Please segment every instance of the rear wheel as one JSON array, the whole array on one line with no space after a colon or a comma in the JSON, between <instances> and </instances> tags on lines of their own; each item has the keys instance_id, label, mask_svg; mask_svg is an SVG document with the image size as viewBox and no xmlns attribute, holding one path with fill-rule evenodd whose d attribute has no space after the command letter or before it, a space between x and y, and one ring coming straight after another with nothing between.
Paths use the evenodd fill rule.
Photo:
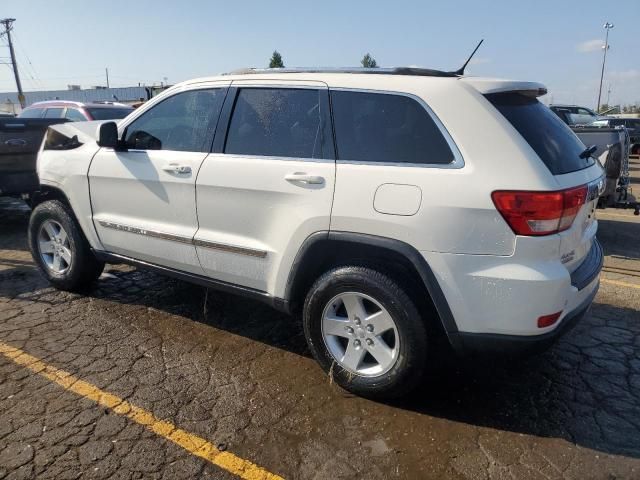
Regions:
<instances>
[{"instance_id":1,"label":"rear wheel","mask_svg":"<svg viewBox=\"0 0 640 480\"><path fill-rule=\"evenodd\" d=\"M32 212L29 225L29 243L32 256L37 265L50 282L56 287L63 290L77 291L89 287L100 275L104 267L104 263L97 260L93 254L76 221L69 211L67 206L56 200L42 202Z\"/></svg>"},{"instance_id":2,"label":"rear wheel","mask_svg":"<svg viewBox=\"0 0 640 480\"><path fill-rule=\"evenodd\" d=\"M357 394L372 397L391 397L403 395L417 385L422 378L427 356L427 333L423 322L412 300L394 280L382 272L363 267L340 267L328 272L316 281L310 290L305 301L303 319L306 338L314 357L335 382L347 390Z\"/></svg>"}]
</instances>

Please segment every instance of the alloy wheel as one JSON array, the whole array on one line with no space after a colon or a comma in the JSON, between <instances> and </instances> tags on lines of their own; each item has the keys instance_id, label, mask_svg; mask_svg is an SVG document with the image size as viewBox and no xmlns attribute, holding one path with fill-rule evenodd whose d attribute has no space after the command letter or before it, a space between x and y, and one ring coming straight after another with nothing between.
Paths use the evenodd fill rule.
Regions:
<instances>
[{"instance_id":1,"label":"alloy wheel","mask_svg":"<svg viewBox=\"0 0 640 480\"><path fill-rule=\"evenodd\" d=\"M354 292L345 292L334 297L324 308L322 322L322 335L326 346L336 362L347 371L362 376L372 377L381 375L389 371L396 364L400 347L399 335L395 321L386 309L375 299L362 293Z\"/></svg>"},{"instance_id":2,"label":"alloy wheel","mask_svg":"<svg viewBox=\"0 0 640 480\"><path fill-rule=\"evenodd\" d=\"M53 220L47 220L40 226L38 237L38 247L41 258L43 262L50 271L56 274L61 275L67 272L71 266L72 260L72 251L69 236L60 223Z\"/></svg>"}]
</instances>

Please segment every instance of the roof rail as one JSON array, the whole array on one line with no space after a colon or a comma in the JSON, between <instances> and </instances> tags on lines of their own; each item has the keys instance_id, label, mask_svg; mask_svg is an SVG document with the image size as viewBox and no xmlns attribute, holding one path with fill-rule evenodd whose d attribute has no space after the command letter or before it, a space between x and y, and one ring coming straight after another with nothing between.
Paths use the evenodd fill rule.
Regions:
<instances>
[{"instance_id":1,"label":"roof rail","mask_svg":"<svg viewBox=\"0 0 640 480\"><path fill-rule=\"evenodd\" d=\"M310 68L244 68L225 73L222 75L266 74L279 73L338 73L361 74L378 74L399 75L418 76L441 77L455 77L460 76L454 72L448 72L437 70L415 67L368 68L351 67L337 68L312 67Z\"/></svg>"}]
</instances>

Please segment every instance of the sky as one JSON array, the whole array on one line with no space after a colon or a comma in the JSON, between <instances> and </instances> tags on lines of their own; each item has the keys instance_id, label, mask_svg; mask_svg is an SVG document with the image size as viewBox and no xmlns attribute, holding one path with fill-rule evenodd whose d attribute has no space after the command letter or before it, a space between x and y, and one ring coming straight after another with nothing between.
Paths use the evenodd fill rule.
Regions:
<instances>
[{"instance_id":1,"label":"sky","mask_svg":"<svg viewBox=\"0 0 640 480\"><path fill-rule=\"evenodd\" d=\"M458 69L480 39L486 39L466 73L473 75L540 81L549 87L545 102L570 103L596 107L606 21L616 25L610 32L603 95L606 103L610 86L610 104L640 103L640 0L537 0L533 1L503 0L399 0L383 2L352 0L314 2L299 0L242 1L184 0L180 1L114 0L1 0L0 18L16 18L13 35L24 90L65 89L68 84L80 84L83 88L105 84L105 70L108 66L111 86L151 85L166 81L171 84L199 76L213 75L243 67L266 67L274 48L282 54L286 66L358 66L363 55L369 51L380 66L419 66L447 70ZM0 92L16 91L11 67L0 65ZM9 54L5 39L0 39L0 62L7 62Z\"/></svg>"}]
</instances>

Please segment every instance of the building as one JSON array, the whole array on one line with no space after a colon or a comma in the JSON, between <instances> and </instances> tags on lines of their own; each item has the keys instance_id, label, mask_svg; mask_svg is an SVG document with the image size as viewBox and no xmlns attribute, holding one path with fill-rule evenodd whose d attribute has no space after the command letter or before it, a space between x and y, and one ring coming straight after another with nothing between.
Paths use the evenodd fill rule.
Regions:
<instances>
[{"instance_id":1,"label":"building","mask_svg":"<svg viewBox=\"0 0 640 480\"><path fill-rule=\"evenodd\" d=\"M111 88L69 89L65 90L37 91L24 92L25 100L27 106L37 102L51 100L66 100L89 103L99 101L117 101L123 103L136 103L142 100L146 101L168 87L163 86L161 87L156 86L152 87L137 86L135 87ZM0 111L18 114L21 110L17 92L0 92Z\"/></svg>"}]
</instances>

